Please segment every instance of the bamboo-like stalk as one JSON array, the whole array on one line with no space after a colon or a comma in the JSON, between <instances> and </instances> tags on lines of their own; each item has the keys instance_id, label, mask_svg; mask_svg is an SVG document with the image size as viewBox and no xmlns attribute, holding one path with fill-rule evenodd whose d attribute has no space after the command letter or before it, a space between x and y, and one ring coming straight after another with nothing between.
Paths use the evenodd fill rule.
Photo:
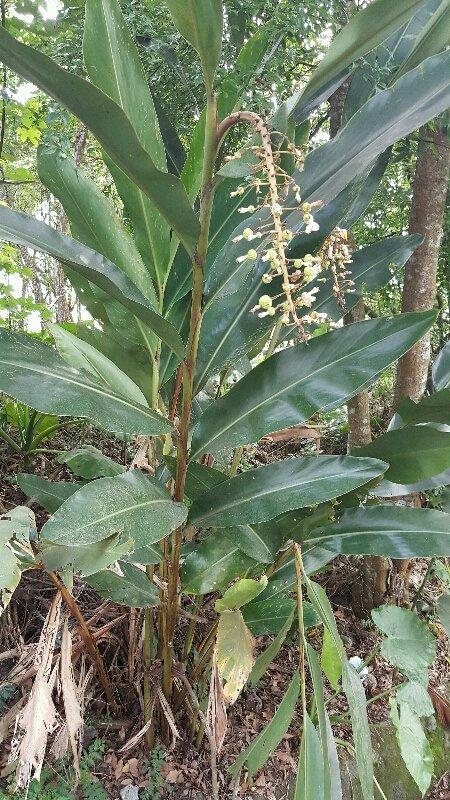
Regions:
<instances>
[{"instance_id":1,"label":"bamboo-like stalk","mask_svg":"<svg viewBox=\"0 0 450 800\"><path fill-rule=\"evenodd\" d=\"M174 500L180 502L184 500L186 473L188 461L188 439L194 384L196 359L202 318L203 276L207 252L214 191L214 170L217 151L216 135L217 125L217 111L215 92L209 91L207 98L204 152L200 213L200 233L196 252L193 261L193 279L190 324L186 360L183 367L182 398L182 408L178 434L177 451L177 470L174 493ZM179 602L179 569L181 549L183 538L183 528L179 527L172 535L172 552L169 564L167 605L166 618L167 622L163 656L163 688L166 698L170 699L172 692L172 666L174 658L173 639Z\"/></svg>"}]
</instances>

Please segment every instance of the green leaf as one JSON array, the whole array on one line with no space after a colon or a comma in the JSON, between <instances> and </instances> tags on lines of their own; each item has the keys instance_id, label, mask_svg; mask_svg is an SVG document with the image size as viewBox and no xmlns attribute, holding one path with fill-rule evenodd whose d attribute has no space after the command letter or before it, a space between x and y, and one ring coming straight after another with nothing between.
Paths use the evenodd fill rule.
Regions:
<instances>
[{"instance_id":1,"label":"green leaf","mask_svg":"<svg viewBox=\"0 0 450 800\"><path fill-rule=\"evenodd\" d=\"M86 373L77 371L69 367L52 348L24 335L1 329L0 334L0 390L39 411L62 416L84 417L111 431L123 431L133 434L152 435L171 432L170 423L151 410L120 396L104 385L94 382Z\"/></svg>"},{"instance_id":2,"label":"green leaf","mask_svg":"<svg viewBox=\"0 0 450 800\"><path fill-rule=\"evenodd\" d=\"M38 148L37 165L40 180L60 201L68 218L72 235L83 244L97 251L119 267L137 287L153 308L157 307L157 299L151 278L132 237L125 227L113 206L93 180L81 168L76 166L74 159L55 150L52 145Z\"/></svg>"},{"instance_id":3,"label":"green leaf","mask_svg":"<svg viewBox=\"0 0 450 800\"><path fill-rule=\"evenodd\" d=\"M294 610L292 610L275 638L270 644L256 659L248 681L250 685L256 686L280 651L291 628L294 618Z\"/></svg>"},{"instance_id":4,"label":"green leaf","mask_svg":"<svg viewBox=\"0 0 450 800\"><path fill-rule=\"evenodd\" d=\"M300 693L300 680L298 672L296 672L285 694L281 703L270 722L259 735L236 760L228 770L235 776L245 765L249 776L251 779L265 763L271 754L276 748L287 731L295 713L296 704Z\"/></svg>"},{"instance_id":5,"label":"green leaf","mask_svg":"<svg viewBox=\"0 0 450 800\"><path fill-rule=\"evenodd\" d=\"M350 456L312 456L301 458L294 458L247 471L222 483L199 497L192 505L189 514L189 524L205 527L228 527L273 519L283 511L309 506L337 497L365 484L383 473L386 468L385 462L369 459L356 459Z\"/></svg>"},{"instance_id":6,"label":"green leaf","mask_svg":"<svg viewBox=\"0 0 450 800\"><path fill-rule=\"evenodd\" d=\"M313 685L315 705L316 706L319 732L323 763L323 783L324 789L323 794L324 800L342 800L342 793L340 785L340 777L339 766L336 750L333 735L325 707L324 693L321 670L318 657L315 651L310 644L306 641L306 653ZM334 766L334 761L337 761L337 775L332 775L331 766ZM325 627L324 634L328 632Z\"/></svg>"},{"instance_id":7,"label":"green leaf","mask_svg":"<svg viewBox=\"0 0 450 800\"><path fill-rule=\"evenodd\" d=\"M34 513L26 506L17 506L7 511L3 512L0 516L0 543L3 544L14 538L28 542L30 537L30 533L36 531L36 525Z\"/></svg>"},{"instance_id":8,"label":"green leaf","mask_svg":"<svg viewBox=\"0 0 450 800\"><path fill-rule=\"evenodd\" d=\"M254 600L266 587L268 580L264 574L259 581L251 579L241 579L232 586L228 588L221 598L215 602L215 610L218 614L226 610L233 610L238 609Z\"/></svg>"},{"instance_id":9,"label":"green leaf","mask_svg":"<svg viewBox=\"0 0 450 800\"><path fill-rule=\"evenodd\" d=\"M114 162L153 202L175 231L189 252L193 253L198 238L199 222L191 207L180 179L157 168L151 156L142 145L127 116L113 100L93 85L71 72L64 70L44 54L18 41L3 28L0 32L0 45L3 64L64 105L88 127Z\"/></svg>"},{"instance_id":10,"label":"green leaf","mask_svg":"<svg viewBox=\"0 0 450 800\"><path fill-rule=\"evenodd\" d=\"M36 528L34 513L27 506L18 506L0 515L0 616L8 605L15 589L19 583L21 575L18 559L10 546L10 540L23 540L28 544L30 532Z\"/></svg>"},{"instance_id":11,"label":"green leaf","mask_svg":"<svg viewBox=\"0 0 450 800\"><path fill-rule=\"evenodd\" d=\"M121 474L125 471L125 467L104 454L97 448L91 445L86 445L64 452L56 458L59 463L66 464L73 474L86 480L91 480L104 477L113 477Z\"/></svg>"},{"instance_id":12,"label":"green leaf","mask_svg":"<svg viewBox=\"0 0 450 800\"><path fill-rule=\"evenodd\" d=\"M243 616L250 630L255 636L277 634L291 615L295 606L295 601L285 594L281 594L275 597L263 597L248 604L243 610ZM310 627L306 618L305 620L305 627Z\"/></svg>"},{"instance_id":13,"label":"green leaf","mask_svg":"<svg viewBox=\"0 0 450 800\"><path fill-rule=\"evenodd\" d=\"M404 507L391 505L351 509L344 512L339 521L313 531L306 542L306 549L319 547L335 553L369 555L378 555L390 558L430 557L447 555L450 550L450 515L433 509Z\"/></svg>"},{"instance_id":14,"label":"green leaf","mask_svg":"<svg viewBox=\"0 0 450 800\"><path fill-rule=\"evenodd\" d=\"M5 207L0 206L0 239L30 248L50 255L94 284L118 301L155 332L180 358L184 358L184 345L176 329L164 318L150 307L147 300L125 274L114 264L97 252L69 237L61 234L37 219Z\"/></svg>"},{"instance_id":15,"label":"green leaf","mask_svg":"<svg viewBox=\"0 0 450 800\"><path fill-rule=\"evenodd\" d=\"M344 27L334 39L325 56L315 70L297 102L304 103L313 96L319 93L324 85L328 84L330 80L386 39L396 30L406 23L421 4L421 0L401 0L394 4L389 0L377 0L352 16L349 23Z\"/></svg>"},{"instance_id":16,"label":"green leaf","mask_svg":"<svg viewBox=\"0 0 450 800\"><path fill-rule=\"evenodd\" d=\"M450 594L444 594L440 596L437 602L436 610L442 625L444 628L450 640Z\"/></svg>"},{"instance_id":17,"label":"green leaf","mask_svg":"<svg viewBox=\"0 0 450 800\"><path fill-rule=\"evenodd\" d=\"M400 66L408 57L414 49L416 41L420 38L430 19L441 3L441 0L425 0L418 8L407 24L397 31L368 55L356 70L351 83L345 100L343 118L345 122L359 109L374 92L385 87L393 81ZM427 55L433 55L434 51L430 51Z\"/></svg>"},{"instance_id":18,"label":"green leaf","mask_svg":"<svg viewBox=\"0 0 450 800\"><path fill-rule=\"evenodd\" d=\"M408 681L401 685L396 694L396 699L399 704L407 704L414 713L419 717L425 717L434 715L434 708L427 690L427 687L418 682Z\"/></svg>"},{"instance_id":19,"label":"green leaf","mask_svg":"<svg viewBox=\"0 0 450 800\"><path fill-rule=\"evenodd\" d=\"M123 110L132 124L140 143L152 157L155 164L162 172L167 172L165 150L153 101L134 40L126 24L118 0L90 0L86 4L86 13L83 44L84 59L87 71L92 83L114 100ZM110 161L109 167L133 225L138 247L160 293L167 269L170 244L170 232L169 227L152 202L140 188Z\"/></svg>"},{"instance_id":20,"label":"green leaf","mask_svg":"<svg viewBox=\"0 0 450 800\"><path fill-rule=\"evenodd\" d=\"M51 323L46 324L53 338L58 351L68 364L78 370L84 370L94 376L97 381L104 384L121 395L136 403L147 406L147 400L137 385L108 358L89 344L58 325Z\"/></svg>"},{"instance_id":21,"label":"green leaf","mask_svg":"<svg viewBox=\"0 0 450 800\"><path fill-rule=\"evenodd\" d=\"M394 420L395 424L391 423L391 427L395 428L416 423L433 423L450 424L450 389L444 388L431 395L424 397L417 403L408 397L403 400L397 410Z\"/></svg>"},{"instance_id":22,"label":"green leaf","mask_svg":"<svg viewBox=\"0 0 450 800\"><path fill-rule=\"evenodd\" d=\"M358 674L348 663L344 647L339 634L330 603L324 590L321 586L313 582L305 575L305 580L309 599L324 625L328 630L334 645L341 658L342 668L342 687L347 699L349 707L356 753L358 773L364 800L373 800L373 758L369 725L367 717L365 692L362 683Z\"/></svg>"},{"instance_id":23,"label":"green leaf","mask_svg":"<svg viewBox=\"0 0 450 800\"><path fill-rule=\"evenodd\" d=\"M381 645L381 654L411 680L428 686L428 668L436 655L436 641L426 624L413 611L394 606L386 605L372 611L372 618L376 625L386 636Z\"/></svg>"},{"instance_id":24,"label":"green leaf","mask_svg":"<svg viewBox=\"0 0 450 800\"><path fill-rule=\"evenodd\" d=\"M443 0L417 38L409 55L401 65L395 76L396 81L402 75L415 67L427 58L443 49L448 45L450 37L450 4L449 0Z\"/></svg>"},{"instance_id":25,"label":"green leaf","mask_svg":"<svg viewBox=\"0 0 450 800\"><path fill-rule=\"evenodd\" d=\"M373 800L374 796L373 787L373 759L370 732L367 716L365 691L359 675L353 667L345 660L342 671L342 687L349 705L359 778L364 800Z\"/></svg>"},{"instance_id":26,"label":"green leaf","mask_svg":"<svg viewBox=\"0 0 450 800\"><path fill-rule=\"evenodd\" d=\"M246 575L249 570L256 566L257 562L245 554L235 545L227 539L225 531L218 531L207 536L205 540L193 548L186 557L183 563L181 573L181 581L183 593L201 595L220 590L229 584L232 580Z\"/></svg>"},{"instance_id":27,"label":"green leaf","mask_svg":"<svg viewBox=\"0 0 450 800\"><path fill-rule=\"evenodd\" d=\"M132 539L136 547L160 541L185 521L187 510L182 504L173 502L168 492L157 480L144 475L137 469L112 478L102 478L85 485L62 505L42 529L42 536L50 541L60 544L79 546L99 541L119 532L124 539Z\"/></svg>"},{"instance_id":28,"label":"green leaf","mask_svg":"<svg viewBox=\"0 0 450 800\"><path fill-rule=\"evenodd\" d=\"M199 54L201 62L207 89L211 88L215 72L219 62L222 45L223 23L223 10L221 0L166 0L176 27L181 34Z\"/></svg>"},{"instance_id":29,"label":"green leaf","mask_svg":"<svg viewBox=\"0 0 450 800\"><path fill-rule=\"evenodd\" d=\"M450 340L441 350L435 360L432 369L432 376L434 388L437 391L450 387Z\"/></svg>"},{"instance_id":30,"label":"green leaf","mask_svg":"<svg viewBox=\"0 0 450 800\"><path fill-rule=\"evenodd\" d=\"M272 563L277 553L283 539L270 521L267 523L248 525L240 525L235 527L227 528L226 534L228 539L241 549L245 553L250 557L255 559L263 563Z\"/></svg>"},{"instance_id":31,"label":"green leaf","mask_svg":"<svg viewBox=\"0 0 450 800\"><path fill-rule=\"evenodd\" d=\"M19 473L17 476L17 483L22 490L29 498L34 500L52 515L59 508L61 504L80 488L81 484L75 483L50 481L33 474Z\"/></svg>"},{"instance_id":32,"label":"green leaf","mask_svg":"<svg viewBox=\"0 0 450 800\"><path fill-rule=\"evenodd\" d=\"M342 668L340 655L327 628L324 628L321 658L321 667L330 684L335 691L338 691L342 672Z\"/></svg>"},{"instance_id":33,"label":"green leaf","mask_svg":"<svg viewBox=\"0 0 450 800\"><path fill-rule=\"evenodd\" d=\"M430 785L434 770L433 757L430 745L418 717L407 704L401 704L399 716L394 700L391 700L391 717L397 732L397 739L403 760L408 770L418 787L422 795L426 792Z\"/></svg>"},{"instance_id":34,"label":"green leaf","mask_svg":"<svg viewBox=\"0 0 450 800\"><path fill-rule=\"evenodd\" d=\"M223 683L223 696L226 704L233 704L240 694L250 674L253 664L254 640L244 621L241 610L222 610L219 618L214 655L220 677Z\"/></svg>"},{"instance_id":35,"label":"green leaf","mask_svg":"<svg viewBox=\"0 0 450 800\"><path fill-rule=\"evenodd\" d=\"M243 378L223 397L213 403L203 414L193 434L191 459L205 452L215 452L225 445L233 447L257 441L266 434L307 420L315 413L324 408L328 411L337 407L373 381L381 371L394 362L425 334L436 318L435 312L399 315L392 319L381 319L353 324L275 354L259 365Z\"/></svg>"},{"instance_id":36,"label":"green leaf","mask_svg":"<svg viewBox=\"0 0 450 800\"><path fill-rule=\"evenodd\" d=\"M306 159L304 171L293 176L301 185L303 197L309 202L319 200L326 202L337 195L355 176L360 174L373 163L374 159L396 141L404 137L446 109L450 100L450 88L445 77L450 65L450 52L447 51L427 59L415 69L405 74L388 89L379 92L362 107L339 132L336 137L312 152ZM376 8L372 3L367 10ZM289 215L286 222L289 226Z\"/></svg>"},{"instance_id":37,"label":"green leaf","mask_svg":"<svg viewBox=\"0 0 450 800\"><path fill-rule=\"evenodd\" d=\"M89 328L84 324L78 324L76 331L77 338L85 341L112 361L119 369L130 377L134 384L138 385L145 397L151 398L152 376L152 357L150 351L139 344L124 340L120 331L116 330L109 324L104 324L102 330L95 328Z\"/></svg>"},{"instance_id":38,"label":"green leaf","mask_svg":"<svg viewBox=\"0 0 450 800\"><path fill-rule=\"evenodd\" d=\"M389 431L364 447L354 448L351 452L356 456L362 456L383 459L389 463L389 468L385 474L385 479L399 484L412 484L420 480L429 478L442 472L450 467L450 432L446 432L429 425L408 425L407 427ZM446 412L450 415L450 405ZM450 390L447 395L450 399Z\"/></svg>"},{"instance_id":39,"label":"green leaf","mask_svg":"<svg viewBox=\"0 0 450 800\"><path fill-rule=\"evenodd\" d=\"M323 753L320 739L316 730L307 712L303 720L303 730L295 790L294 795L294 800L323 800L324 795Z\"/></svg>"},{"instance_id":40,"label":"green leaf","mask_svg":"<svg viewBox=\"0 0 450 800\"><path fill-rule=\"evenodd\" d=\"M192 461L187 467L185 492L188 498L193 501L200 495L218 485L227 479L227 475L219 470L197 462ZM166 463L171 472L172 476L175 477L177 467L175 458L167 457Z\"/></svg>"},{"instance_id":41,"label":"green leaf","mask_svg":"<svg viewBox=\"0 0 450 800\"><path fill-rule=\"evenodd\" d=\"M9 603L13 593L20 581L21 574L18 561L16 557L10 548L5 543L0 546L0 616Z\"/></svg>"},{"instance_id":42,"label":"green leaf","mask_svg":"<svg viewBox=\"0 0 450 800\"><path fill-rule=\"evenodd\" d=\"M42 551L42 560L48 570L57 571L69 566L83 578L105 569L131 551L133 546L132 540L122 541L119 535L115 534L103 540L83 546L68 546L43 542Z\"/></svg>"},{"instance_id":43,"label":"green leaf","mask_svg":"<svg viewBox=\"0 0 450 800\"><path fill-rule=\"evenodd\" d=\"M146 573L134 565L121 562L120 566L123 576L109 570L104 570L86 577L86 581L101 597L126 606L137 607L146 607L158 605L159 597L157 588L147 577Z\"/></svg>"}]
</instances>

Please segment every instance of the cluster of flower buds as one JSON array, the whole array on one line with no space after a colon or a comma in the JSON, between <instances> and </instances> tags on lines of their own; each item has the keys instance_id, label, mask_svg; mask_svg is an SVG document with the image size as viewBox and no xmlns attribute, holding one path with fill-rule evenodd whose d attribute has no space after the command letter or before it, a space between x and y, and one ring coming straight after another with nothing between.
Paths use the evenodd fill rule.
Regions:
<instances>
[{"instance_id":1,"label":"cluster of flower buds","mask_svg":"<svg viewBox=\"0 0 450 800\"><path fill-rule=\"evenodd\" d=\"M259 210L265 212L266 221L258 223L258 230L246 226L232 241L250 243L247 252L237 258L238 263L262 261L267 267L262 277L262 284L269 285L276 278L281 279L281 292L276 295L262 294L253 311L262 317L281 314L281 322L290 325L295 324L300 339L307 339L304 326L312 322L319 322L327 316L312 310L319 289L317 285L308 290L307 285L314 281L326 280L317 276L323 269L329 269L333 279L333 291L341 307L345 310L345 291L354 291L350 272L347 267L351 260L346 231L337 227L327 239L317 255L307 254L302 258L293 259L288 256L289 243L298 232L310 234L320 229L314 215L315 210L321 206L321 202L303 202L297 181L280 166L281 156L285 154L292 157L298 170L303 169L304 159L303 151L290 142L283 150L273 151L270 131L258 115L244 111L241 116L252 124L260 138L261 145L249 145L250 157L247 161L250 174L244 183L230 194L234 197L243 197L251 187L259 198L257 205L242 206L238 211L249 216ZM294 199L295 205L286 206L286 198Z\"/></svg>"},{"instance_id":2,"label":"cluster of flower buds","mask_svg":"<svg viewBox=\"0 0 450 800\"><path fill-rule=\"evenodd\" d=\"M346 309L345 294L348 292L355 292L354 282L351 276L352 272L348 269L348 265L353 262L348 244L348 239L347 230L337 227L333 231L325 241L320 253L323 269L328 269L332 277L333 283L333 292L340 307L344 312Z\"/></svg>"},{"instance_id":3,"label":"cluster of flower buds","mask_svg":"<svg viewBox=\"0 0 450 800\"><path fill-rule=\"evenodd\" d=\"M307 254L303 259L292 259L288 257L288 247L295 233L301 230L308 234L318 230L319 226L313 215L314 210L320 206L320 202L310 203L302 202L300 187L294 178L283 169L280 162L283 155L292 157L297 170L302 170L304 163L304 152L294 144L287 142L285 149L274 152L270 132L262 119L257 115L245 111L241 117L251 123L259 136L261 144L249 146L250 156L248 160L250 175L245 182L230 194L234 197L243 197L251 187L260 197L257 205L242 206L238 211L249 216L259 210L265 210L267 221L258 225L257 231L246 226L233 242L248 242L250 246L246 253L237 257L238 263L255 262L260 258L267 266L262 278L262 284L270 284L275 277L281 278L281 293L274 297L263 293L253 311L260 316L274 316L279 311L283 323L296 325L299 337L305 339L304 323L309 321L304 312L312 307L318 287L306 292L305 288L321 271L321 258ZM288 198L294 198L295 205L287 207L284 201ZM298 312L302 308L301 320ZM257 240L264 240L258 245Z\"/></svg>"}]
</instances>

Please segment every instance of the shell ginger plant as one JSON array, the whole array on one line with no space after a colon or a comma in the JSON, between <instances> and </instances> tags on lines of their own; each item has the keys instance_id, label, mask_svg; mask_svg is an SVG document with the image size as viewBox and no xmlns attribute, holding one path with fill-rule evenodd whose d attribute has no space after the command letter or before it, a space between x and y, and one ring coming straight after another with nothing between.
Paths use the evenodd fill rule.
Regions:
<instances>
[{"instance_id":1,"label":"shell ginger plant","mask_svg":"<svg viewBox=\"0 0 450 800\"><path fill-rule=\"evenodd\" d=\"M36 476L19 476L21 488L52 512L41 530L30 537L29 509L15 509L0 520L3 606L27 569L44 568L79 627L112 711L120 699L72 593L72 578L85 581L103 597L130 607L130 648L136 646L136 608L144 608L144 638L140 669L145 736L150 745L157 724L164 738L187 717L194 730L206 733L211 753L212 796L219 797L217 757L226 733L226 712L245 687L255 684L296 619L299 635L299 663L273 725L242 754L230 771L237 775L244 768L251 777L277 745L300 704L301 745L296 798L339 797L339 776L329 771L335 752L324 700L320 665L305 631L310 624L322 625L339 661L339 690L346 695L353 727L358 772L365 800L374 798L372 756L363 685L348 661L324 590L309 577L340 553L405 557L450 555L448 516L440 511L382 504L393 486L425 480L448 469L448 434L432 427L449 394L444 386L430 402L399 413L396 429L349 456L301 456L237 473L242 449L268 434L340 406L373 381L431 328L435 313L406 314L341 327L340 322L364 285L374 289L390 279L389 265L402 266L419 242L417 237L394 236L349 255L345 231L363 211L380 180L387 147L448 107L448 53L438 41L408 35L409 56L403 64L392 59L389 87L375 94L353 93L345 127L335 139L314 150L303 121L352 72L353 62L395 33L398 37L421 3L417 0L377 0L359 12L339 35L305 87L281 105L268 121L241 107L271 33L263 30L243 46L230 92L214 85L224 32L221 0L166 0L175 26L200 57L207 106L198 120L184 162L169 172L158 120L133 40L116 0L87 0L83 51L88 80L76 76L0 29L0 56L6 66L68 108L96 138L127 213L127 228L93 180L47 140L38 151L39 178L64 206L72 236L63 235L38 220L3 205L0 209L0 235L4 241L42 251L59 260L78 296L97 323L91 330L79 325L76 334L52 324L53 347L21 334L0 330L0 390L43 413L86 418L100 428L139 437L139 449L129 471L108 461L108 477L98 477L99 452L86 482L54 485ZM20 756L19 783L43 762L48 727L33 744L31 766ZM397 460L397 452L415 452L425 433L435 441L434 461ZM276 645L255 662L253 636L277 633ZM226 159L227 131L238 125L244 147ZM56 674L47 670L40 683L50 699ZM316 698L311 705L305 684L309 668ZM209 699L206 715L201 702L209 680ZM49 665L56 640L57 620L53 626Z\"/></svg>"}]
</instances>

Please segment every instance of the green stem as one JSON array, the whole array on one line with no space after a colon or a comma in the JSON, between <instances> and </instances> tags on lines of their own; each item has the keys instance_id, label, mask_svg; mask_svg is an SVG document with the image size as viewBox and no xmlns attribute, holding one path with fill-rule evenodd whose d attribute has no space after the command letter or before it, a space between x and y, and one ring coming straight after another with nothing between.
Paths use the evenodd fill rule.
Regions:
<instances>
[{"instance_id":1,"label":"green stem","mask_svg":"<svg viewBox=\"0 0 450 800\"><path fill-rule=\"evenodd\" d=\"M300 544L295 543L294 545L296 580L297 607L299 642L299 668L301 683L301 690L302 710L303 726L307 713L306 688L305 661L305 632L304 627L303 604L302 575L303 569Z\"/></svg>"},{"instance_id":2,"label":"green stem","mask_svg":"<svg viewBox=\"0 0 450 800\"><path fill-rule=\"evenodd\" d=\"M183 392L177 451L177 471L174 494L175 501L183 502L184 498L186 474L188 459L188 439L194 384L196 360L202 318L203 276L207 252L214 191L213 179L217 147L216 139L217 121L216 97L211 90L207 97L202 185L200 212L200 233L196 252L193 261L193 279L190 324L186 359L183 371ZM167 638L164 644L163 690L166 698L170 699L172 690L173 638L179 601L179 570L181 549L183 538L183 528L179 527L172 536L172 556L169 568L167 614Z\"/></svg>"},{"instance_id":3,"label":"green stem","mask_svg":"<svg viewBox=\"0 0 450 800\"><path fill-rule=\"evenodd\" d=\"M427 581L430 575L434 565L436 558L432 557L428 565L422 581L414 596L411 607L413 611L422 595Z\"/></svg>"}]
</instances>

